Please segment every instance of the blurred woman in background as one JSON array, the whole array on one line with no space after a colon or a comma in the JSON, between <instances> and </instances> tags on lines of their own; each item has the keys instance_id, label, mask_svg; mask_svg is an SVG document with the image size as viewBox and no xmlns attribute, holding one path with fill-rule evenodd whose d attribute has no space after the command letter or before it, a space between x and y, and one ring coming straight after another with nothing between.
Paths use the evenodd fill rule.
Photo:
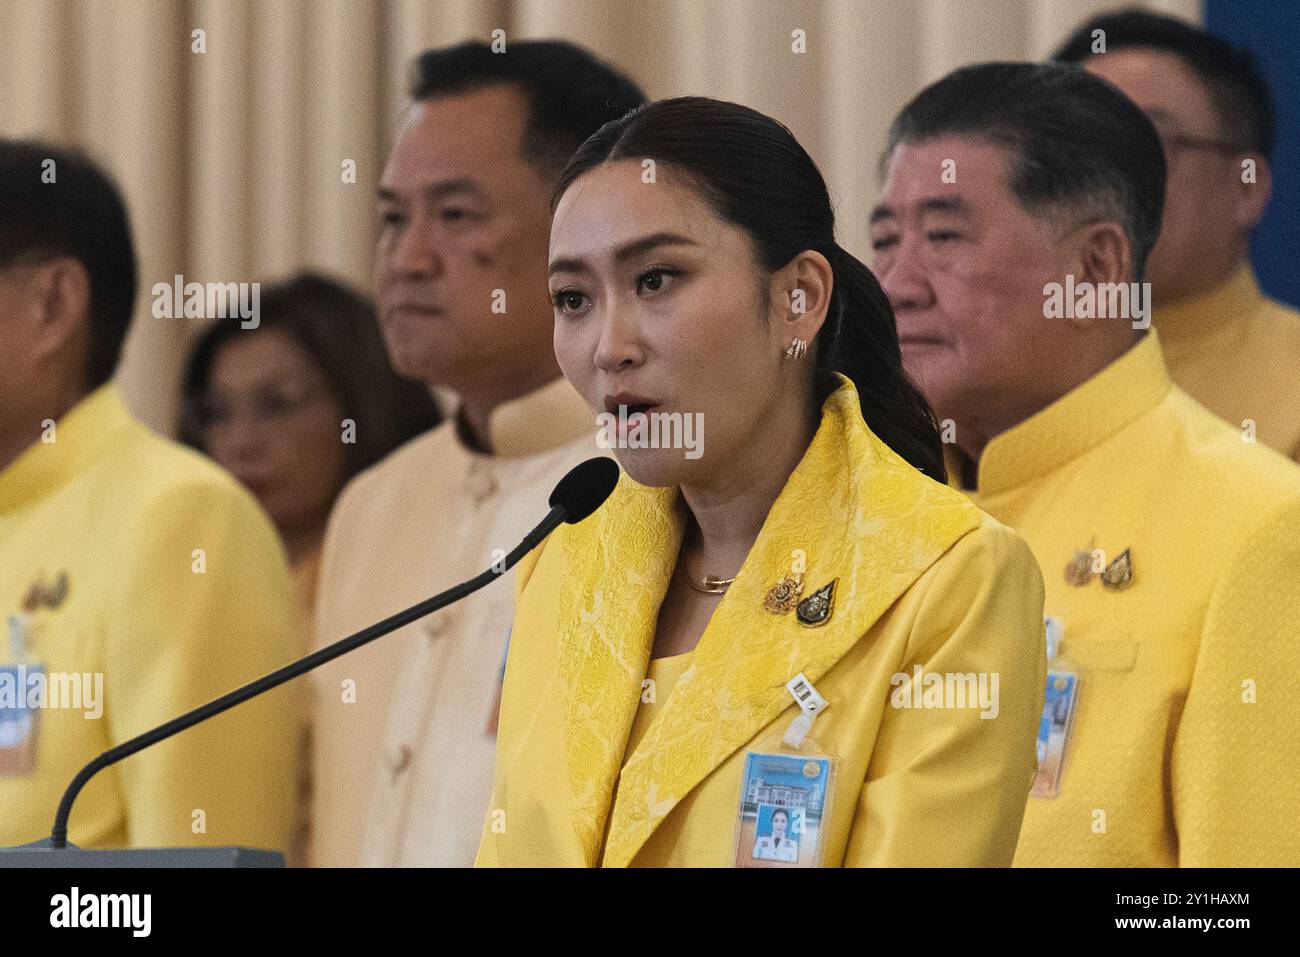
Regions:
<instances>
[{"instance_id":1,"label":"blurred woman in background","mask_svg":"<svg viewBox=\"0 0 1300 957\"><path fill-rule=\"evenodd\" d=\"M272 519L284 543L302 605L302 652L310 644L318 563L326 524L334 501L348 480L405 442L440 422L438 407L422 384L397 377L389 364L372 305L364 296L322 275L303 273L261 290L258 326L244 330L239 317L219 320L198 340L184 376L180 433L182 440L215 459L254 494ZM298 790L299 820L287 861L295 867L305 864L312 785L305 766ZM310 751L310 730L304 726L301 745L304 755Z\"/></svg>"},{"instance_id":2,"label":"blurred woman in background","mask_svg":"<svg viewBox=\"0 0 1300 957\"><path fill-rule=\"evenodd\" d=\"M219 320L199 339L185 372L180 430L182 440L214 458L253 493L271 517L284 542L307 618L311 613L320 547L331 506L346 481L409 439L439 423L436 403L421 384L397 377L389 365L371 303L353 290L321 275L303 273L261 290L259 324L244 330L238 317Z\"/></svg>"}]
</instances>

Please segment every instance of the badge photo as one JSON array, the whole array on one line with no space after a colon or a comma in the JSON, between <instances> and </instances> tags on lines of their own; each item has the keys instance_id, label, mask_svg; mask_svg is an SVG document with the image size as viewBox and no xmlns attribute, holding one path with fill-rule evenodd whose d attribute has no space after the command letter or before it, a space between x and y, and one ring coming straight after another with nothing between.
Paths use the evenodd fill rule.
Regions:
<instances>
[{"instance_id":1,"label":"badge photo","mask_svg":"<svg viewBox=\"0 0 1300 957\"><path fill-rule=\"evenodd\" d=\"M0 666L0 778L30 775L35 770L39 721L39 710L29 699L29 688L34 681L43 681L44 670L42 666Z\"/></svg>"},{"instance_id":2,"label":"badge photo","mask_svg":"<svg viewBox=\"0 0 1300 957\"><path fill-rule=\"evenodd\" d=\"M745 760L738 814L734 859L736 867L819 867L823 852L823 822L828 820L833 761L828 757L819 755L749 752Z\"/></svg>"},{"instance_id":3,"label":"badge photo","mask_svg":"<svg viewBox=\"0 0 1300 957\"><path fill-rule=\"evenodd\" d=\"M1078 677L1076 673L1048 671L1045 700L1037 738L1038 769L1031 789L1031 797L1054 798L1059 794L1064 754L1078 689Z\"/></svg>"}]
</instances>

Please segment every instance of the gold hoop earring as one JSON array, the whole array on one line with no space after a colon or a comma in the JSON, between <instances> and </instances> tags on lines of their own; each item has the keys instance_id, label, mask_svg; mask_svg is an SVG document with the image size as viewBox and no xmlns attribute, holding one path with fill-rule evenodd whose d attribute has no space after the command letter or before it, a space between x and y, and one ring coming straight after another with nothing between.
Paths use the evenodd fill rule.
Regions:
<instances>
[{"instance_id":1,"label":"gold hoop earring","mask_svg":"<svg viewBox=\"0 0 1300 957\"><path fill-rule=\"evenodd\" d=\"M802 359L807 350L807 343L804 339L795 337L791 345L785 352L785 356L796 361Z\"/></svg>"}]
</instances>

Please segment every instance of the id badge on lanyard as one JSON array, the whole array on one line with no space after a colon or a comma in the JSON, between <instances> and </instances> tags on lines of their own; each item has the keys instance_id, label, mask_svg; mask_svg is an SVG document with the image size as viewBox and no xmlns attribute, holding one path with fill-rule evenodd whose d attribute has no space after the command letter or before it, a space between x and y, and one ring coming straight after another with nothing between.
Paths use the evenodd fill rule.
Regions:
<instances>
[{"instance_id":1,"label":"id badge on lanyard","mask_svg":"<svg viewBox=\"0 0 1300 957\"><path fill-rule=\"evenodd\" d=\"M823 860L826 828L829 823L836 760L809 736L817 716L828 704L801 672L786 685L801 710L781 738L765 742L761 749L746 751L742 774L733 858L736 867L820 867Z\"/></svg>"},{"instance_id":2,"label":"id badge on lanyard","mask_svg":"<svg viewBox=\"0 0 1300 957\"><path fill-rule=\"evenodd\" d=\"M26 661L28 616L21 614L9 616L10 660L0 662L0 777L17 777L29 775L35 770L40 711L38 702L31 700L29 690L34 684L38 686L44 683L44 666Z\"/></svg>"},{"instance_id":3,"label":"id badge on lanyard","mask_svg":"<svg viewBox=\"0 0 1300 957\"><path fill-rule=\"evenodd\" d=\"M1079 678L1077 671L1063 669L1047 671L1045 699L1038 732L1036 747L1038 767L1030 792L1032 797L1053 798L1059 795L1067 740L1078 694ZM1047 640L1047 653L1049 661L1057 661L1058 650L1064 627L1059 618L1049 617L1044 621Z\"/></svg>"}]
</instances>

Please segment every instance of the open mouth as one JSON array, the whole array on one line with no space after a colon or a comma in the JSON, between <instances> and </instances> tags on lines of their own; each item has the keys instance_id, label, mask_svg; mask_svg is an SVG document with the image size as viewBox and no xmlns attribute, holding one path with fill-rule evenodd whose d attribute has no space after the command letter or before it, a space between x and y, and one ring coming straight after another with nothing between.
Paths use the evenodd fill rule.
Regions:
<instances>
[{"instance_id":1,"label":"open mouth","mask_svg":"<svg viewBox=\"0 0 1300 957\"><path fill-rule=\"evenodd\" d=\"M624 414L628 416L647 413L658 406L656 402L632 394L621 393L605 398L604 403L605 411L614 415ZM625 414L621 411L625 409Z\"/></svg>"},{"instance_id":2,"label":"open mouth","mask_svg":"<svg viewBox=\"0 0 1300 957\"><path fill-rule=\"evenodd\" d=\"M390 308L389 315L398 317L411 316L423 318L436 317L443 315L442 310L430 307L415 305L401 305Z\"/></svg>"}]
</instances>

